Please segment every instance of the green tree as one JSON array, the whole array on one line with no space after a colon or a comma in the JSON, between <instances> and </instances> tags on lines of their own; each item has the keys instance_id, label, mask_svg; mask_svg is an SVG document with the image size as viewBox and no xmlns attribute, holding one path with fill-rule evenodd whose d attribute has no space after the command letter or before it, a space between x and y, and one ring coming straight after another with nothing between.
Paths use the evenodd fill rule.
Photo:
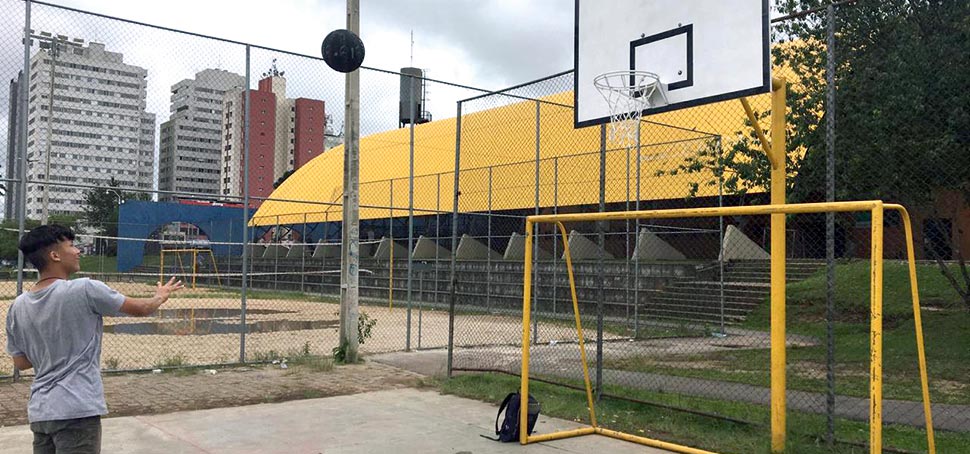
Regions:
<instances>
[{"instance_id":1,"label":"green tree","mask_svg":"<svg viewBox=\"0 0 970 454\"><path fill-rule=\"evenodd\" d=\"M0 224L0 259L15 261L18 256L19 233L18 231L19 223L15 220L9 220ZM50 223L62 225L70 228L75 231L78 231L80 224L80 220L77 216L69 215L51 215L49 218ZM40 225L40 221L31 219L25 219L25 232Z\"/></svg>"},{"instance_id":2,"label":"green tree","mask_svg":"<svg viewBox=\"0 0 970 454\"><path fill-rule=\"evenodd\" d=\"M109 237L118 237L118 221L120 204L127 200L148 200L148 195L143 193L129 193L119 189L120 183L112 177L106 187L99 187L88 190L85 194L83 213L82 217L85 224L92 229L99 235ZM105 239L100 239L94 242L97 254L114 255L117 251L117 240Z\"/></svg>"},{"instance_id":3,"label":"green tree","mask_svg":"<svg viewBox=\"0 0 970 454\"><path fill-rule=\"evenodd\" d=\"M837 109L836 163L837 171L837 199L881 199L900 202L919 209L932 210L942 190L956 190L970 195L970 48L970 3L953 1L903 0L857 2L838 9L836 89ZM801 93L808 107L823 111L826 85L824 81L826 20L823 14L781 23L778 32L806 44L799 46L776 46L776 61L796 71L803 86ZM818 200L815 188L824 188L825 148L824 126L826 114L820 123L810 110L792 108L790 122L797 126L792 137L796 146L804 146L807 152L800 165L793 195L797 200ZM817 0L784 0L778 6L786 13L820 6L825 3Z\"/></svg>"},{"instance_id":4,"label":"green tree","mask_svg":"<svg viewBox=\"0 0 970 454\"><path fill-rule=\"evenodd\" d=\"M879 199L902 203L918 218L955 218L970 202L970 45L970 2L909 0L859 1L838 9L836 57L836 197L840 200ZM776 60L795 70L804 85L801 91L806 106L823 106L826 87L824 81L826 19L823 14L785 22L777 31L801 42L803 46L777 46ZM790 123L803 126L792 135L796 146L803 146L807 152L799 164L792 195L793 201L814 201L823 199L826 164L824 126L812 130L808 125L818 123L809 110L792 109ZM957 278L933 245L924 248L963 299L966 307L970 311L970 275L958 244L951 245L963 278ZM822 6L819 0L786 0L779 3L781 11L791 12ZM914 227L917 238L929 239L918 222ZM830 119L824 114L821 125Z\"/></svg>"},{"instance_id":5,"label":"green tree","mask_svg":"<svg viewBox=\"0 0 970 454\"><path fill-rule=\"evenodd\" d=\"M273 184L273 188L275 189L277 188L296 171L292 169L288 170L281 175L281 177L276 180Z\"/></svg>"},{"instance_id":6,"label":"green tree","mask_svg":"<svg viewBox=\"0 0 970 454\"><path fill-rule=\"evenodd\" d=\"M0 229L0 259L16 261L18 255L18 247L19 239L18 228L19 224L17 220L10 220L2 223ZM31 220L25 220L25 229L29 229L34 227L40 225L39 221Z\"/></svg>"},{"instance_id":7,"label":"green tree","mask_svg":"<svg viewBox=\"0 0 970 454\"><path fill-rule=\"evenodd\" d=\"M836 41L836 200L880 199L905 204L919 219L935 217L956 218L959 210L966 207L970 198L970 45L970 2L917 0L887 0L854 2L837 8ZM824 7L830 2L819 0L780 0L777 5L781 15L821 8L821 12L781 22L772 31L777 42L771 49L774 66L794 71L796 82L788 86L788 202L817 202L825 199L826 142L825 127L830 118L826 109L827 19ZM716 185L723 176L726 193L735 194L768 190L770 168L747 122L724 150L711 144L666 173L697 173L714 170L712 179L693 183L694 192L701 184ZM938 257L943 272L963 298L970 311L970 275L957 244L952 248L960 262L961 280ZM923 237L921 224L914 225L917 239ZM951 200L956 193L958 202L940 203L942 197ZM759 118L766 118L771 112L760 112Z\"/></svg>"}]
</instances>

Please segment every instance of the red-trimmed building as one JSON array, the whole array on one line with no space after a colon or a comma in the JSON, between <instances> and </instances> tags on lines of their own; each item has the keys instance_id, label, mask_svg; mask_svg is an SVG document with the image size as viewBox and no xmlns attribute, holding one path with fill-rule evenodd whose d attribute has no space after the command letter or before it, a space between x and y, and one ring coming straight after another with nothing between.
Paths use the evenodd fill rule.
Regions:
<instances>
[{"instance_id":1,"label":"red-trimmed building","mask_svg":"<svg viewBox=\"0 0 970 454\"><path fill-rule=\"evenodd\" d=\"M326 123L325 101L304 98L290 99L285 97L286 89L286 80L274 66L258 83L258 88L250 91L250 131L249 192L252 207L258 207L274 190L273 184L288 171L296 170L325 151L324 135ZM225 197L241 197L244 193L244 121L243 108L246 92L240 89L228 92L224 99L222 171L221 176L221 194Z\"/></svg>"}]
</instances>

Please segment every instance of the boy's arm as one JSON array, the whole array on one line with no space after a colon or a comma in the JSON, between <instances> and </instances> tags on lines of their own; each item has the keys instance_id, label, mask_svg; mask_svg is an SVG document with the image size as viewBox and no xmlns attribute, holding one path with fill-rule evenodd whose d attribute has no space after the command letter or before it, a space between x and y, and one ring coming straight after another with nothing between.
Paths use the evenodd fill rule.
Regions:
<instances>
[{"instance_id":1,"label":"boy's arm","mask_svg":"<svg viewBox=\"0 0 970 454\"><path fill-rule=\"evenodd\" d=\"M14 365L18 370L26 370L32 368L33 366L26 356L22 355L12 356Z\"/></svg>"},{"instance_id":2,"label":"boy's arm","mask_svg":"<svg viewBox=\"0 0 970 454\"><path fill-rule=\"evenodd\" d=\"M150 298L136 298L126 297L120 309L120 312L130 315L139 317L148 316L154 313L160 306L166 302L171 294L183 288L182 281L176 281L173 276L165 285L159 282L154 296Z\"/></svg>"}]
</instances>

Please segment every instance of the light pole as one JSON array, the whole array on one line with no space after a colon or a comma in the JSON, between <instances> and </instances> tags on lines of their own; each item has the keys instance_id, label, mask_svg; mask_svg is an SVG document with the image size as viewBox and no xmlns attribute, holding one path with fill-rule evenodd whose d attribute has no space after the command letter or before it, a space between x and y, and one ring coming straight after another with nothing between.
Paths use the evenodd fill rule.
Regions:
<instances>
[{"instance_id":1,"label":"light pole","mask_svg":"<svg viewBox=\"0 0 970 454\"><path fill-rule=\"evenodd\" d=\"M49 88L47 132L43 194L41 222L44 226L49 223L49 202L50 162L52 150L53 108L57 59L61 46L65 46L71 43L66 36L58 35L47 32L40 32L40 34L31 33L30 37L39 41L39 47L43 49L47 49L51 59Z\"/></svg>"},{"instance_id":2,"label":"light pole","mask_svg":"<svg viewBox=\"0 0 970 454\"><path fill-rule=\"evenodd\" d=\"M120 206L124 201L123 197L122 192L111 188L107 188L106 191L112 193L116 196L117 201L117 205L120 215ZM101 243L103 247L107 247L107 239L102 237ZM118 236L117 230L115 233L116 237ZM103 262L103 253L102 256L102 264ZM103 264L102 266L102 272L103 270ZM117 243L117 238L115 240Z\"/></svg>"},{"instance_id":3,"label":"light pole","mask_svg":"<svg viewBox=\"0 0 970 454\"><path fill-rule=\"evenodd\" d=\"M59 41L58 36L54 35L49 38L49 46L48 51L51 58L51 63L49 75L49 88L48 111L47 134L45 158L45 166L42 209L41 223L46 226L49 222L49 197L50 167L50 157L52 150L53 108L56 68L57 58L59 51ZM40 40L45 38L44 36L32 35L31 36ZM41 44L41 48L45 47Z\"/></svg>"},{"instance_id":4,"label":"light pole","mask_svg":"<svg viewBox=\"0 0 970 454\"><path fill-rule=\"evenodd\" d=\"M122 194L118 191L114 189L109 189L106 190L111 193L116 194L115 195L117 199L117 203L119 207L124 202Z\"/></svg>"}]
</instances>

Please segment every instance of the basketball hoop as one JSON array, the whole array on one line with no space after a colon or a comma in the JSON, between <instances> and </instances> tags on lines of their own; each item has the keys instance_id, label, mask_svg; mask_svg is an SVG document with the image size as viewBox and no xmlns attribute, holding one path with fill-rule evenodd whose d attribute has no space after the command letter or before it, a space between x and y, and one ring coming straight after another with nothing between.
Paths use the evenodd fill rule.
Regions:
<instances>
[{"instance_id":1,"label":"basketball hoop","mask_svg":"<svg viewBox=\"0 0 970 454\"><path fill-rule=\"evenodd\" d=\"M658 76L651 72L631 70L622 70L604 73L595 77L593 83L605 99L609 107L611 119L610 126L610 138L617 145L621 147L633 147L637 145L640 119L643 111L650 108L664 105L668 103L665 91Z\"/></svg>"}]
</instances>

